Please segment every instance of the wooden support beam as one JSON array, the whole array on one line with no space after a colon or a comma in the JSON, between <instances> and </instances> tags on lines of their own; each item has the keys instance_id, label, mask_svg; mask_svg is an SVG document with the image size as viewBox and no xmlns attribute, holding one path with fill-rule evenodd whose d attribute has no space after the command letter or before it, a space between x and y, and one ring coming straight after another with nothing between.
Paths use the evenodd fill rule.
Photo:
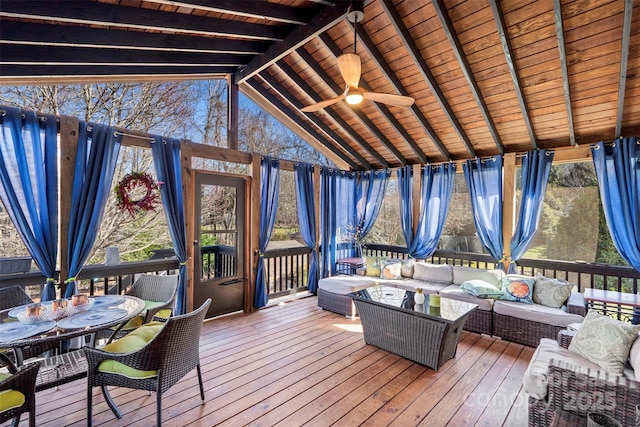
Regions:
<instances>
[{"instance_id":1,"label":"wooden support beam","mask_svg":"<svg viewBox=\"0 0 640 427\"><path fill-rule=\"evenodd\" d=\"M194 288L196 269L196 256L200 255L194 253L195 233L194 208L195 204L194 183L194 174L192 168L192 148L194 144L188 140L180 140L180 163L182 178L183 205L185 222L186 236L187 266L186 292L187 300L187 310L191 312L194 308Z\"/></svg>"},{"instance_id":2,"label":"wooden support beam","mask_svg":"<svg viewBox=\"0 0 640 427\"><path fill-rule=\"evenodd\" d=\"M250 211L251 221L250 235L251 240L250 247L250 259L251 273L249 277L249 292L245 295L249 298L245 298L245 312L251 312L255 310L253 302L255 297L255 289L257 274L257 267L259 251L259 239L260 227L259 223L260 203L260 186L261 172L260 167L261 159L261 155L253 155L251 183L251 193L250 197L251 203L251 207Z\"/></svg>"},{"instance_id":3,"label":"wooden support beam","mask_svg":"<svg viewBox=\"0 0 640 427\"><path fill-rule=\"evenodd\" d=\"M230 76L227 79L228 94L227 98L228 102L227 115L227 148L237 150L238 148L238 130L239 108L238 89L238 85L234 84Z\"/></svg>"},{"instance_id":4,"label":"wooden support beam","mask_svg":"<svg viewBox=\"0 0 640 427\"><path fill-rule=\"evenodd\" d=\"M234 80L238 85L267 68L272 64L294 51L328 29L332 27L346 16L350 3L343 1L337 1L334 6L326 6L306 25L295 29L282 41L273 45L261 56L255 58L247 65L238 70L234 76Z\"/></svg>"},{"instance_id":5,"label":"wooden support beam","mask_svg":"<svg viewBox=\"0 0 640 427\"><path fill-rule=\"evenodd\" d=\"M614 138L618 139L621 135L626 86L628 59L631 27L633 7L634 0L625 0L624 17L622 36L622 43L620 55L621 55L620 64L617 108L616 117L615 134Z\"/></svg>"},{"instance_id":6,"label":"wooden support beam","mask_svg":"<svg viewBox=\"0 0 640 427\"><path fill-rule=\"evenodd\" d=\"M69 221L71 209L71 201L77 151L79 134L79 120L77 117L65 116L60 116L60 128L59 151L60 158L59 171L60 188L67 191L60 191L59 198L59 231L60 283L62 283L68 278L69 264L68 242L69 230Z\"/></svg>"},{"instance_id":7,"label":"wooden support beam","mask_svg":"<svg viewBox=\"0 0 640 427\"><path fill-rule=\"evenodd\" d=\"M257 40L248 40L207 38L188 35L141 32L136 32L134 38L132 32L112 28L108 29L61 25L48 22L44 23L22 22L2 20L0 27L0 38L5 44L30 45L49 45L105 48L109 47L116 48L138 50L154 50L170 52L184 52L223 53L243 55L257 55L266 50L270 42Z\"/></svg>"},{"instance_id":8,"label":"wooden support beam","mask_svg":"<svg viewBox=\"0 0 640 427\"><path fill-rule=\"evenodd\" d=\"M537 145L535 133L531 121L520 79L515 63L510 40L506 26L504 21L504 17L498 0L489 0L491 8L498 31L505 56L505 58L514 86L518 101L529 136L531 143L532 149L536 149Z\"/></svg>"},{"instance_id":9,"label":"wooden support beam","mask_svg":"<svg viewBox=\"0 0 640 427\"><path fill-rule=\"evenodd\" d=\"M572 146L576 145L576 142L572 109L571 92L570 87L564 35L563 24L562 9L561 0L554 0L554 13L558 43L559 54L563 80L563 89L565 101L570 143Z\"/></svg>"},{"instance_id":10,"label":"wooden support beam","mask_svg":"<svg viewBox=\"0 0 640 427\"><path fill-rule=\"evenodd\" d=\"M422 55L417 45L396 9L392 3L383 1L379 3L389 18L397 34L400 38L405 48L413 60L425 81L427 82L435 98L456 131L471 157L477 157L472 144L441 89L429 67Z\"/></svg>"},{"instance_id":11,"label":"wooden support beam","mask_svg":"<svg viewBox=\"0 0 640 427\"><path fill-rule=\"evenodd\" d=\"M516 161L517 157L516 153L506 153L503 158L503 222L502 226L503 240L503 252L506 257L511 257L511 250L510 245L515 225L516 211L515 213L516 201L516 190L515 186L516 178ZM508 271L509 261L504 263L505 271Z\"/></svg>"},{"instance_id":12,"label":"wooden support beam","mask_svg":"<svg viewBox=\"0 0 640 427\"><path fill-rule=\"evenodd\" d=\"M82 2L81 7L73 7L67 1L55 0L31 0L27 2L20 0L3 0L0 6L0 17L23 18L53 22L62 22L76 24L84 24L98 27L115 28L131 28L142 31L150 30L164 32L190 33L201 35L276 41L282 40L290 31L288 27L249 23L240 21L234 21L204 16L180 14L158 10L94 2Z\"/></svg>"},{"instance_id":13,"label":"wooden support beam","mask_svg":"<svg viewBox=\"0 0 640 427\"><path fill-rule=\"evenodd\" d=\"M450 43L455 56L466 79L469 87L489 131L500 154L504 153L504 146L485 102L473 73L467 60L466 55L459 40L455 29L444 4L443 0L433 0L432 3L440 20L444 31Z\"/></svg>"}]
</instances>

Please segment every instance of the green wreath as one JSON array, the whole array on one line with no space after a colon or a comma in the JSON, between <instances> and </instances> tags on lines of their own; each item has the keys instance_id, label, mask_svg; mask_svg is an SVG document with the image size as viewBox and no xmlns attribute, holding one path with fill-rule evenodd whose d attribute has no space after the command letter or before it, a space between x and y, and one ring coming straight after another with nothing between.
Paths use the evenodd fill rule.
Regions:
<instances>
[{"instance_id":1,"label":"green wreath","mask_svg":"<svg viewBox=\"0 0 640 427\"><path fill-rule=\"evenodd\" d=\"M133 217L137 211L147 211L154 210L157 205L161 202L158 191L158 185L154 180L152 176L144 172L132 172L123 177L114 190L116 194L118 207L122 210L127 211ZM146 192L142 198L135 200L131 197L132 192L140 187Z\"/></svg>"}]
</instances>

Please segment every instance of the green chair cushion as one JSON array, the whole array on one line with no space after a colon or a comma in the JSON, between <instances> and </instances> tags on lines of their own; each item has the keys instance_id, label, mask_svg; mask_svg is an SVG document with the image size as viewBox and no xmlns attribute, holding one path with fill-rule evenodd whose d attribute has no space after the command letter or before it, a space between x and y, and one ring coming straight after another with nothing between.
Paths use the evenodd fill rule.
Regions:
<instances>
[{"instance_id":1,"label":"green chair cushion","mask_svg":"<svg viewBox=\"0 0 640 427\"><path fill-rule=\"evenodd\" d=\"M104 346L102 350L113 353L129 353L140 349L143 347L157 335L164 325L163 322L154 321L144 325L134 330L124 337ZM129 378L136 379L151 378L157 376L157 371L153 370L141 370L135 369L114 360L109 359L101 362L98 367L99 371L105 373L113 373L125 376Z\"/></svg>"},{"instance_id":2,"label":"green chair cushion","mask_svg":"<svg viewBox=\"0 0 640 427\"><path fill-rule=\"evenodd\" d=\"M18 391L14 390L4 390L0 392L0 412L4 412L21 406L25 403L26 399L24 394Z\"/></svg>"},{"instance_id":3,"label":"green chair cushion","mask_svg":"<svg viewBox=\"0 0 640 427\"><path fill-rule=\"evenodd\" d=\"M125 324L121 330L126 331L132 330L140 327L143 323L147 310L160 306L164 304L164 302L160 302L143 300L145 305L144 309L139 316L131 319ZM161 310L160 313L161 313L166 310ZM169 310L169 314L171 309L166 309ZM165 317L164 315L160 317Z\"/></svg>"}]
</instances>

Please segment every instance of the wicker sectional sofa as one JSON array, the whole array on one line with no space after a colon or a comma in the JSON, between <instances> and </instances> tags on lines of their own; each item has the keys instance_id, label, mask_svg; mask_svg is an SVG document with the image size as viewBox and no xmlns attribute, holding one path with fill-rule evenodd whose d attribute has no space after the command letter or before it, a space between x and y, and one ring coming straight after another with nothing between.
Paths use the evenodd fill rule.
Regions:
<instances>
[{"instance_id":1,"label":"wicker sectional sofa","mask_svg":"<svg viewBox=\"0 0 640 427\"><path fill-rule=\"evenodd\" d=\"M462 291L461 285L466 281L477 279L499 283L501 271L479 269L461 266L453 266L445 264L434 265L421 262L419 274L410 275L403 270L403 277L399 279L387 279L377 276L341 275L324 278L319 281L318 298L318 307L350 317L356 316L357 312L348 294L355 291L380 284L412 291L419 287L427 294L436 293L444 297L478 304L478 309L473 311L466 320L464 329L478 333L495 336L511 341L534 347L538 345L541 338L555 338L558 332L573 323L580 323L586 314L586 306L582 294L573 291L563 308L552 308L538 304L526 304L517 302L480 298Z\"/></svg>"}]
</instances>

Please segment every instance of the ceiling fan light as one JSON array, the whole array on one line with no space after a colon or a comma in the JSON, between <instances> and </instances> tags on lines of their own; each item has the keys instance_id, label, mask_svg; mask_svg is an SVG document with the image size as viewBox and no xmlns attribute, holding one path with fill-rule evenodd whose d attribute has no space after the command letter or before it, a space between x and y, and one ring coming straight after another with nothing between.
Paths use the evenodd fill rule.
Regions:
<instances>
[{"instance_id":1,"label":"ceiling fan light","mask_svg":"<svg viewBox=\"0 0 640 427\"><path fill-rule=\"evenodd\" d=\"M349 89L345 99L347 103L351 105L355 105L359 104L363 101L364 97L363 92L358 89Z\"/></svg>"}]
</instances>

